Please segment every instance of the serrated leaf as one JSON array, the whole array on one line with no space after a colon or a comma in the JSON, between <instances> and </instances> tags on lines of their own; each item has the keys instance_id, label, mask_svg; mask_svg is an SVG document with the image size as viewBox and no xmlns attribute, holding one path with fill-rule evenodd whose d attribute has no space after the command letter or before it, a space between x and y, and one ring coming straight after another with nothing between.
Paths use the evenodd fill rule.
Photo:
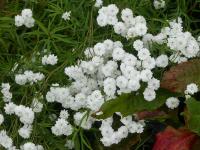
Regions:
<instances>
[{"instance_id":1,"label":"serrated leaf","mask_svg":"<svg viewBox=\"0 0 200 150\"><path fill-rule=\"evenodd\" d=\"M200 59L194 59L189 61L181 63L175 66L170 68L170 70L165 72L163 78L161 82L161 87L169 90L173 92L185 93L184 92L188 84L192 83L196 83L199 87L200 85Z\"/></svg>"},{"instance_id":2,"label":"serrated leaf","mask_svg":"<svg viewBox=\"0 0 200 150\"><path fill-rule=\"evenodd\" d=\"M107 118L111 116L116 112L121 112L121 113L123 116L127 116L133 114L137 112L148 110L154 110L162 106L165 102L168 97L174 96L174 93L172 93L164 89L158 89L160 90L156 91L157 94L156 99L150 102L149 102L145 100L143 95L141 91L141 93L136 95L132 93L126 94L124 94L116 98L117 99L110 100L104 103L100 109L101 113L102 112L104 113L100 115L95 115L96 118L102 119Z\"/></svg>"},{"instance_id":3,"label":"serrated leaf","mask_svg":"<svg viewBox=\"0 0 200 150\"><path fill-rule=\"evenodd\" d=\"M189 129L194 132L198 134L199 136L200 134L200 102L195 100L194 98L189 98L191 99L186 100L187 110L185 113L186 123Z\"/></svg>"}]
</instances>

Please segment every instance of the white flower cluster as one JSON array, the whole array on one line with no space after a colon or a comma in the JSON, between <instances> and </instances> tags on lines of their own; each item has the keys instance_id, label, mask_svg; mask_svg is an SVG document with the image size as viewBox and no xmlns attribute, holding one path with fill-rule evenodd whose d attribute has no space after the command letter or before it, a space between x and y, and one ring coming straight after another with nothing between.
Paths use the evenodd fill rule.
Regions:
<instances>
[{"instance_id":1,"label":"white flower cluster","mask_svg":"<svg viewBox=\"0 0 200 150\"><path fill-rule=\"evenodd\" d=\"M154 0L153 4L155 8L156 9L160 9L165 7L165 5L166 5L164 0Z\"/></svg>"},{"instance_id":2,"label":"white flower cluster","mask_svg":"<svg viewBox=\"0 0 200 150\"><path fill-rule=\"evenodd\" d=\"M134 17L132 10L127 8L122 10L121 15L121 17L122 21L118 21L117 15L119 11L119 10L115 4L111 4L106 7L102 7L99 11L99 16L98 14L97 21L98 25L104 27L102 26L111 25L114 27L115 34L116 33L120 35L129 39L129 38L133 38L138 36L142 36L146 34L147 32L147 27L145 18L142 16L138 16Z\"/></svg>"},{"instance_id":3,"label":"white flower cluster","mask_svg":"<svg viewBox=\"0 0 200 150\"><path fill-rule=\"evenodd\" d=\"M92 117L91 114L98 111L103 103L124 93L133 93L141 94L141 89L145 88L142 93L146 101L153 101L156 97L156 91L160 86L160 81L154 77L153 72L155 68L164 68L168 66L169 60L178 63L185 61L189 58L196 57L199 51L199 45L195 38L188 32L183 32L181 19L169 23L169 27L163 28L160 33L154 36L147 33L146 19L142 16L134 16L132 10L126 8L121 11L121 17L122 21L118 21L117 17L119 10L115 3L101 8L98 12L97 23L101 26L112 25L114 29L115 33L127 38L142 37L142 40L138 39L133 42L134 54L125 51L121 42L108 39L102 42L97 43L94 47L87 48L84 53L88 60L80 60L77 65L66 67L64 72L72 82L70 86L66 87L62 87L57 84L52 85L46 96L47 102L59 102L65 109L60 112L60 115L51 129L53 134L57 136L63 135L68 136L72 134L74 130L72 124L68 121L70 116L67 109L73 110L73 122L75 126L79 126L86 130L90 129L95 121L102 121L100 129L102 135L101 142L106 146L119 143L123 139L127 137L129 133L142 133L144 129L145 124L143 120L138 121L134 121L133 116L128 116L124 118L118 113L121 118L122 125L116 132L112 127L113 117L103 120L98 120ZM2 92L4 101L8 102L4 108L6 114L14 114L19 117L24 126L18 130L19 135L25 139L29 138L32 131L32 124L34 120L34 113L42 112L43 104L36 98L34 98L31 108L21 105L18 106L11 102L12 94L9 92L10 88L9 84L2 84ZM15 78L15 82L20 85L24 85L27 83L33 84L44 79L43 73L33 73L33 71L26 71L22 74L16 74ZM160 44L166 44L174 53L168 58L166 54L161 54L157 57L152 56L148 45L153 42ZM31 23L25 24L25 18L32 18L33 27L34 21L31 10L26 9L22 11L22 16L15 16L16 25L20 26L24 24L28 27L31 27ZM12 144L12 140L7 136L5 131L0 131L0 143L3 147L16 149ZM42 61L42 65L53 65L57 64L58 58L53 54L43 56ZM21 146L21 150L43 150L43 146L28 142ZM175 97L171 97L166 100L167 107L171 109L177 108L179 104L179 100ZM186 94L195 94L198 90L198 86L193 83L187 86ZM71 12L66 12L61 16L65 20L70 20L70 16ZM65 145L70 149L74 148L74 143L69 139ZM101 7L103 2L102 0L96 0L95 7ZM163 0L157 0L156 8L163 6ZM5 120L0 113L0 124Z\"/></svg>"},{"instance_id":4,"label":"white flower cluster","mask_svg":"<svg viewBox=\"0 0 200 150\"><path fill-rule=\"evenodd\" d=\"M25 124L32 124L34 119L34 113L32 109L28 107L26 107L23 105L18 105L20 106L13 104L15 103L9 102L11 103L7 103L4 108L5 109L5 113L9 115L13 114L17 115L20 119L21 122Z\"/></svg>"},{"instance_id":5,"label":"white flower cluster","mask_svg":"<svg viewBox=\"0 0 200 150\"><path fill-rule=\"evenodd\" d=\"M28 28L30 28L34 26L35 21L33 17L32 16L32 10L30 9L23 9L21 13L21 15L19 15L15 16L15 25L18 27L22 26L23 25L24 25Z\"/></svg>"},{"instance_id":6,"label":"white flower cluster","mask_svg":"<svg viewBox=\"0 0 200 150\"><path fill-rule=\"evenodd\" d=\"M73 131L73 127L72 126L67 120L69 116L68 112L64 110L60 112L60 116L56 122L56 123L51 129L53 134L57 136L65 135L67 136L71 135Z\"/></svg>"},{"instance_id":7,"label":"white flower cluster","mask_svg":"<svg viewBox=\"0 0 200 150\"><path fill-rule=\"evenodd\" d=\"M43 78L44 80L44 75L41 73L33 73L33 71L30 71L28 70L26 71L22 74L16 74L15 77L15 82L20 85L26 85L24 84L28 83L32 84L42 80Z\"/></svg>"},{"instance_id":8,"label":"white flower cluster","mask_svg":"<svg viewBox=\"0 0 200 150\"><path fill-rule=\"evenodd\" d=\"M2 83L1 86L2 90L1 88L1 92L3 95L3 101L6 102L10 102L12 98L12 93L10 91L10 84L8 83Z\"/></svg>"},{"instance_id":9,"label":"white flower cluster","mask_svg":"<svg viewBox=\"0 0 200 150\"><path fill-rule=\"evenodd\" d=\"M20 106L13 104L15 103L9 102L11 103L7 103L4 108L5 109L5 113L9 115L15 114L15 115L19 117L19 119L24 125L23 127L18 130L19 135L24 138L26 139L29 138L32 130L32 124L34 120L34 113L32 109L28 107L26 107L23 105L18 105Z\"/></svg>"},{"instance_id":10,"label":"white flower cluster","mask_svg":"<svg viewBox=\"0 0 200 150\"><path fill-rule=\"evenodd\" d=\"M66 22L66 20L70 20L71 12L72 11L66 11L66 12L62 14L62 20L63 18Z\"/></svg>"},{"instance_id":11,"label":"white flower cluster","mask_svg":"<svg viewBox=\"0 0 200 150\"><path fill-rule=\"evenodd\" d=\"M186 88L185 93L185 94L189 95L187 94L192 95L198 92L199 90L198 91L198 86L194 83L190 83L192 84L188 84Z\"/></svg>"},{"instance_id":12,"label":"white flower cluster","mask_svg":"<svg viewBox=\"0 0 200 150\"><path fill-rule=\"evenodd\" d=\"M32 109L23 105L19 105L19 106L11 102L12 95L13 94L9 92L10 87L9 83L2 83L2 88L1 92L3 93L3 99L6 103L4 107L5 112L7 115L11 115L14 114L19 117L19 120L25 125L19 129L18 132L21 137L25 139L31 138L30 137L32 130L32 124L34 120L34 113ZM5 132L4 130L0 132L0 145L9 150L19 150L14 146L12 144L13 142L11 138L7 136L6 131ZM35 112L40 112L42 108L43 105L36 100L38 99L34 99L32 104L34 107ZM0 125L3 123L4 119L3 115L1 113L0 115ZM43 150L42 146L39 146L38 144L37 148L33 149L34 150ZM32 150L31 147L29 148L25 146L25 149L21 148L21 150Z\"/></svg>"},{"instance_id":13,"label":"white flower cluster","mask_svg":"<svg viewBox=\"0 0 200 150\"><path fill-rule=\"evenodd\" d=\"M0 146L1 146L8 150L19 150L19 149L18 149L13 145L13 141L7 134L5 130L1 130L0 133ZM29 142L25 143L26 144L20 146L20 149L21 150L44 150L44 148L40 145L35 145L34 143Z\"/></svg>"},{"instance_id":14,"label":"white flower cluster","mask_svg":"<svg viewBox=\"0 0 200 150\"><path fill-rule=\"evenodd\" d=\"M156 97L156 91L160 86L160 81L154 78L152 70L156 67L166 67L168 64L168 57L165 55L161 55L158 57L156 59L150 56L150 51L146 48L141 40L136 41L133 45L136 50L138 54L136 56L132 54L125 52L122 43L118 41L114 42L111 40L106 40L102 43L98 43L92 48L87 48L85 51L85 55L90 59L86 61L81 60L78 65L65 68L65 73L73 81L69 87L59 87L59 85L53 85L47 93L46 98L48 102L57 102L62 104L65 109L71 109L77 111L74 115L74 121L75 125L80 126L85 129L89 129L93 126L91 125L97 120L91 117L91 113L98 111L103 103L108 100L114 98L123 93L138 92L140 89L142 82L147 83L147 86L143 93L144 97L147 101L153 101ZM62 126L66 127L70 124L66 120L67 118L60 117L56 123L56 125L52 127L52 132L56 135L62 135L67 133ZM129 124L134 124L134 131L130 128L130 133L138 133L142 132L144 126L139 123L133 121ZM122 141L123 138L122 133L125 128L119 130L120 133L118 139L115 143ZM90 109L91 112L87 115L87 111L83 112L79 112L80 109ZM106 145L114 144L114 143L110 142ZM129 132L129 126L127 130ZM114 134L118 136L118 133ZM124 125L128 126L127 124Z\"/></svg>"},{"instance_id":15,"label":"white flower cluster","mask_svg":"<svg viewBox=\"0 0 200 150\"><path fill-rule=\"evenodd\" d=\"M116 144L120 142L123 139L127 137L129 133L142 133L144 129L144 121L142 121L136 122L132 120L132 116L128 116L126 117L120 119L122 120L120 120L123 125L116 131L112 128L113 118L108 118L102 121L102 125L101 125L100 129L102 136L101 141L104 145L105 146L111 146L112 144Z\"/></svg>"},{"instance_id":16,"label":"white flower cluster","mask_svg":"<svg viewBox=\"0 0 200 150\"><path fill-rule=\"evenodd\" d=\"M180 63L185 61L189 58L197 57L200 50L199 45L196 39L192 36L190 32L185 32L183 31L182 20L181 18L176 19L178 20L174 20L168 23L171 26L162 28L160 33L154 36L151 34L147 34L144 36L143 37L143 42L147 45L152 42L155 42L159 44L167 44L168 47L172 50L173 50L173 54L170 56L170 60L175 63Z\"/></svg>"},{"instance_id":17,"label":"white flower cluster","mask_svg":"<svg viewBox=\"0 0 200 150\"><path fill-rule=\"evenodd\" d=\"M178 98L174 97L171 97L167 99L166 102L166 106L171 109L174 109L178 107L180 102L179 102Z\"/></svg>"},{"instance_id":18,"label":"white flower cluster","mask_svg":"<svg viewBox=\"0 0 200 150\"><path fill-rule=\"evenodd\" d=\"M53 55L55 54L49 54L51 55L46 55L42 57L42 64L45 65L53 65L57 64L58 60L57 56Z\"/></svg>"},{"instance_id":19,"label":"white flower cluster","mask_svg":"<svg viewBox=\"0 0 200 150\"><path fill-rule=\"evenodd\" d=\"M103 0L96 0L95 3L95 5L94 6L98 8L102 6L103 4Z\"/></svg>"}]
</instances>

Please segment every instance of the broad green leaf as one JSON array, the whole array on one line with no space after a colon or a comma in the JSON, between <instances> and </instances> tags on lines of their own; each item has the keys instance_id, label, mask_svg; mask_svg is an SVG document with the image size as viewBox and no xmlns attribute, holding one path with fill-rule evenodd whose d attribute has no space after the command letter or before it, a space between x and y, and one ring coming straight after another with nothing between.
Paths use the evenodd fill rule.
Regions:
<instances>
[{"instance_id":1,"label":"broad green leaf","mask_svg":"<svg viewBox=\"0 0 200 150\"><path fill-rule=\"evenodd\" d=\"M160 90L156 91L157 94L156 99L150 102L149 102L145 100L143 95L142 92L139 94L129 93L131 94L124 94L115 99L105 102L100 109L103 113L104 114L98 115L95 114L96 119L97 118L101 118L103 119L111 116L116 112L122 112L120 113L124 116L127 116L135 113L138 112L146 110L154 110L162 106L165 102L168 97L174 96L174 93L172 93L168 91L163 89L158 89Z\"/></svg>"},{"instance_id":2,"label":"broad green leaf","mask_svg":"<svg viewBox=\"0 0 200 150\"><path fill-rule=\"evenodd\" d=\"M194 132L200 135L200 102L195 100L194 98L189 98L191 99L186 100L187 110L187 112L185 112L186 119L186 123L189 129Z\"/></svg>"},{"instance_id":3,"label":"broad green leaf","mask_svg":"<svg viewBox=\"0 0 200 150\"><path fill-rule=\"evenodd\" d=\"M196 83L199 87L200 85L200 59L192 59L194 60L187 61L170 68L170 70L165 72L163 78L161 82L161 87L169 90L173 92L175 92L184 93L184 92L186 89L187 85L191 83Z\"/></svg>"}]
</instances>

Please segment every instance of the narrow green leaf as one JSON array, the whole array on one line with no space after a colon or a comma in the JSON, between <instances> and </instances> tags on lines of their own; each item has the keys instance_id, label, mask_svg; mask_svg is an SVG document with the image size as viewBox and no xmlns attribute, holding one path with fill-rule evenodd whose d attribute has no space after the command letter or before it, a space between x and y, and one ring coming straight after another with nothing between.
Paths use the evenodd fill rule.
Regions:
<instances>
[{"instance_id":1,"label":"narrow green leaf","mask_svg":"<svg viewBox=\"0 0 200 150\"><path fill-rule=\"evenodd\" d=\"M44 31L46 35L49 35L49 31L48 30L44 25L44 24L37 20L35 20L38 25L42 31Z\"/></svg>"}]
</instances>

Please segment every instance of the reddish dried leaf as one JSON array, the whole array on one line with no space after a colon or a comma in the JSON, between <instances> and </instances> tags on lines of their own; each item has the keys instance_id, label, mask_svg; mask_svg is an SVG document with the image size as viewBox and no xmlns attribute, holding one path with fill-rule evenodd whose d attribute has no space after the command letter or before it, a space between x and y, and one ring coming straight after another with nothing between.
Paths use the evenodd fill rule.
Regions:
<instances>
[{"instance_id":1,"label":"reddish dried leaf","mask_svg":"<svg viewBox=\"0 0 200 150\"><path fill-rule=\"evenodd\" d=\"M187 130L183 129L179 129L177 130L171 127L167 127L165 130L165 131L158 133L156 137L156 141L154 145L153 150L191 150L192 145L195 143L198 137L193 133Z\"/></svg>"},{"instance_id":2,"label":"reddish dried leaf","mask_svg":"<svg viewBox=\"0 0 200 150\"><path fill-rule=\"evenodd\" d=\"M145 111L139 112L136 114L136 118L139 120L153 118L165 116L167 115L164 111L156 110L154 111Z\"/></svg>"},{"instance_id":3,"label":"reddish dried leaf","mask_svg":"<svg viewBox=\"0 0 200 150\"><path fill-rule=\"evenodd\" d=\"M192 60L185 62L179 64L170 68L170 70L165 72L163 78L161 82L161 87L169 90L173 92L177 92L182 93L185 91L187 85L191 83L195 83L198 85L200 85L200 59L195 59L193 60Z\"/></svg>"}]
</instances>

